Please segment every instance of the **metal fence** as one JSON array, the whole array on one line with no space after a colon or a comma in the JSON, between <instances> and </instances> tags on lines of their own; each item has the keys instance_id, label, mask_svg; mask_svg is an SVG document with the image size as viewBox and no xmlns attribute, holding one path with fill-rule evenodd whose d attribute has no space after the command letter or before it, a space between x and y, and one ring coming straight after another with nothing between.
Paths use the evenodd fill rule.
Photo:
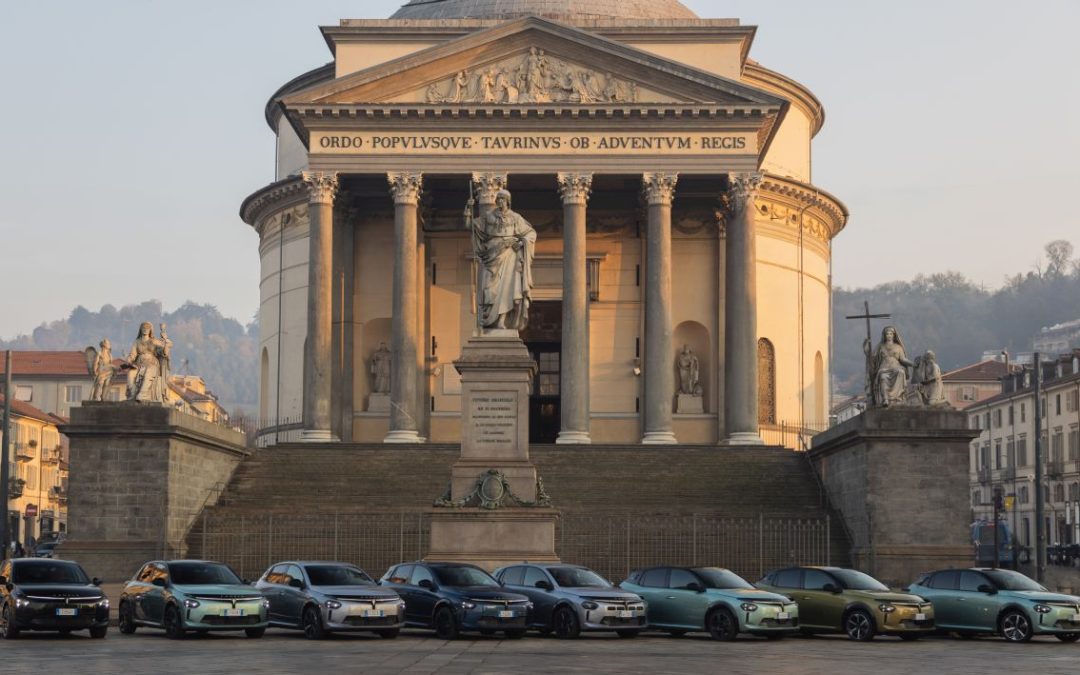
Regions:
<instances>
[{"instance_id":1,"label":"metal fence","mask_svg":"<svg viewBox=\"0 0 1080 675\"><path fill-rule=\"evenodd\" d=\"M760 516L736 517L708 514L678 515L648 514L562 514L556 531L556 549L562 561L585 565L618 582L633 569L653 565L713 565L727 567L753 580L770 568L791 564L831 564L832 556L830 519L779 519ZM430 521L427 512L401 511L301 515L287 514L235 517L205 511L189 540L189 555L221 561L231 565L242 577L256 577L272 563L288 559L332 559L354 563L376 576L398 562L423 558L429 549Z\"/></svg>"},{"instance_id":2,"label":"metal fence","mask_svg":"<svg viewBox=\"0 0 1080 675\"><path fill-rule=\"evenodd\" d=\"M797 451L804 451L810 449L812 437L828 429L831 424L827 421L805 421L801 423L794 423L782 421L775 424L759 424L759 434L766 445L782 446Z\"/></svg>"}]
</instances>

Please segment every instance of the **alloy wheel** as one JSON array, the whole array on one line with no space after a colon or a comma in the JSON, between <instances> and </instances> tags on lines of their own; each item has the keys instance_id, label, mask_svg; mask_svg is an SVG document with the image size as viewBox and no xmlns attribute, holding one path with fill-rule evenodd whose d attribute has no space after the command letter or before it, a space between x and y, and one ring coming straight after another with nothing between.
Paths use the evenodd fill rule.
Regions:
<instances>
[{"instance_id":1,"label":"alloy wheel","mask_svg":"<svg viewBox=\"0 0 1080 675\"><path fill-rule=\"evenodd\" d=\"M574 639L579 637L581 631L580 627L580 623L576 614L570 607L560 607L555 611L553 619L554 628L554 632L557 638L562 639Z\"/></svg>"},{"instance_id":2,"label":"alloy wheel","mask_svg":"<svg viewBox=\"0 0 1080 675\"><path fill-rule=\"evenodd\" d=\"M20 631L15 622L15 617L14 608L10 605L8 605L3 613L4 621L3 637L6 639L14 639L18 638Z\"/></svg>"},{"instance_id":3,"label":"alloy wheel","mask_svg":"<svg viewBox=\"0 0 1080 675\"><path fill-rule=\"evenodd\" d=\"M725 641L731 641L737 638L738 630L738 623L734 616L727 610L722 608L713 611L708 616L706 620L708 630L713 639Z\"/></svg>"},{"instance_id":4,"label":"alloy wheel","mask_svg":"<svg viewBox=\"0 0 1080 675\"><path fill-rule=\"evenodd\" d=\"M313 606L308 605L303 612L303 627L305 638L313 640L324 639L327 635L321 620L320 612Z\"/></svg>"},{"instance_id":5,"label":"alloy wheel","mask_svg":"<svg viewBox=\"0 0 1080 675\"><path fill-rule=\"evenodd\" d=\"M457 621L449 607L444 606L437 611L434 622L435 626L436 634L440 639L449 640L457 639L460 632Z\"/></svg>"},{"instance_id":6,"label":"alloy wheel","mask_svg":"<svg viewBox=\"0 0 1080 675\"><path fill-rule=\"evenodd\" d=\"M184 636L184 631L178 611L175 606L171 605L165 608L164 619L164 626L166 637L173 639L182 639Z\"/></svg>"},{"instance_id":7,"label":"alloy wheel","mask_svg":"<svg viewBox=\"0 0 1080 675\"><path fill-rule=\"evenodd\" d=\"M1033 633L1031 623L1027 617L1023 612L1016 610L1010 610L1003 615L1000 621L1000 629L1003 636L1006 640L1014 642L1028 642L1031 638Z\"/></svg>"},{"instance_id":8,"label":"alloy wheel","mask_svg":"<svg viewBox=\"0 0 1080 675\"><path fill-rule=\"evenodd\" d=\"M873 639L875 633L875 629L872 617L865 610L854 610L846 618L844 624L845 632L850 639L856 641L868 641Z\"/></svg>"},{"instance_id":9,"label":"alloy wheel","mask_svg":"<svg viewBox=\"0 0 1080 675\"><path fill-rule=\"evenodd\" d=\"M133 634L136 630L136 626L134 620L132 607L128 602L122 602L119 608L118 626L119 630L122 634Z\"/></svg>"}]
</instances>

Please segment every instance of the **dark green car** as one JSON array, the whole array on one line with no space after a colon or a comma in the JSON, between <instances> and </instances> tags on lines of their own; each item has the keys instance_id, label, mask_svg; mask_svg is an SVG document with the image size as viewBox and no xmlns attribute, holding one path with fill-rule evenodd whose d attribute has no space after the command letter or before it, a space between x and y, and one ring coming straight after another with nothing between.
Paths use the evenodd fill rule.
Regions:
<instances>
[{"instance_id":1,"label":"dark green car","mask_svg":"<svg viewBox=\"0 0 1080 675\"><path fill-rule=\"evenodd\" d=\"M833 567L793 567L769 572L756 586L760 588L792 597L798 603L801 621L800 626L803 633L842 632L854 641L870 641L877 635L895 635L906 640L913 640L934 630L935 616L932 603L916 595L894 592L872 577L856 570Z\"/></svg>"},{"instance_id":2,"label":"dark green car","mask_svg":"<svg viewBox=\"0 0 1080 675\"><path fill-rule=\"evenodd\" d=\"M931 600L935 607L938 628L966 636L980 634L1000 634L1008 641L1027 642L1035 635L1051 634L1063 642L1074 642L1080 638L1080 597L1050 592L1037 582L1018 572L999 569L972 568L945 570L925 574L910 587L910 591Z\"/></svg>"}]
</instances>

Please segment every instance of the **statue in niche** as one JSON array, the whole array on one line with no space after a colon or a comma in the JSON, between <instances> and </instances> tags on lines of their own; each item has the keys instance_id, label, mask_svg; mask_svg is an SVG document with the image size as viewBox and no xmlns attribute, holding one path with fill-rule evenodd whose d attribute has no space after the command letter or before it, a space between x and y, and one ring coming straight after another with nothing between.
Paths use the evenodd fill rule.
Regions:
<instances>
[{"instance_id":1,"label":"statue in niche","mask_svg":"<svg viewBox=\"0 0 1080 675\"><path fill-rule=\"evenodd\" d=\"M536 232L527 220L511 209L512 197L509 191L501 190L497 193L495 208L477 217L473 215L474 200L470 198L464 213L466 225L472 232L473 249L479 264L477 292L478 322L483 330L506 329L521 331L527 326L533 284L532 269L535 252Z\"/></svg>"},{"instance_id":2,"label":"statue in niche","mask_svg":"<svg viewBox=\"0 0 1080 675\"><path fill-rule=\"evenodd\" d=\"M939 407L948 405L944 393L941 370L936 360L936 356L933 351L928 350L917 362L914 376L919 392L921 403L926 406Z\"/></svg>"},{"instance_id":3,"label":"statue in niche","mask_svg":"<svg viewBox=\"0 0 1080 675\"><path fill-rule=\"evenodd\" d=\"M93 379L93 385L89 401L104 401L110 384L114 375L122 371L123 366L113 364L113 358L110 341L106 338L99 343L100 351L92 346L86 348L84 352L86 356L88 370Z\"/></svg>"},{"instance_id":4,"label":"statue in niche","mask_svg":"<svg viewBox=\"0 0 1080 675\"><path fill-rule=\"evenodd\" d=\"M391 361L392 357L391 352L387 349L386 342L381 342L377 350L372 355L370 361L369 369L373 379L372 392L379 394L389 393L391 388Z\"/></svg>"},{"instance_id":5,"label":"statue in niche","mask_svg":"<svg viewBox=\"0 0 1080 675\"><path fill-rule=\"evenodd\" d=\"M680 382L680 393L684 395L698 396L702 396L702 388L700 382L700 372L699 359L688 345L685 345L677 358L677 363Z\"/></svg>"},{"instance_id":6,"label":"statue in niche","mask_svg":"<svg viewBox=\"0 0 1080 675\"><path fill-rule=\"evenodd\" d=\"M908 360L902 339L894 326L887 326L882 330L881 340L875 351L870 340L866 339L863 346L869 365L869 388L872 394L874 404L881 407L887 407L893 404L903 404L908 380L908 369L916 365Z\"/></svg>"},{"instance_id":7,"label":"statue in niche","mask_svg":"<svg viewBox=\"0 0 1080 675\"><path fill-rule=\"evenodd\" d=\"M166 333L166 325L161 323L159 337L154 336L150 322L143 322L140 326L138 335L132 346L127 359L128 371L127 399L133 401L146 401L164 403L168 401L169 360L172 343Z\"/></svg>"}]
</instances>

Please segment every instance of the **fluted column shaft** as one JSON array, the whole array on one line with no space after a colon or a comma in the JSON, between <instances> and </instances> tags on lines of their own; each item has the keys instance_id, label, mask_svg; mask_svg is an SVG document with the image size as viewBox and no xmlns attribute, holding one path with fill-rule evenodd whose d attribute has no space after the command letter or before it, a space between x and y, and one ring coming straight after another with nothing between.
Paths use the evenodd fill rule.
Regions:
<instances>
[{"instance_id":1,"label":"fluted column shaft","mask_svg":"<svg viewBox=\"0 0 1080 675\"><path fill-rule=\"evenodd\" d=\"M648 205L646 277L644 388L645 395L643 444L673 444L677 442L672 424L675 385L673 341L671 267L671 213L677 178L675 173L648 173L643 176L645 198Z\"/></svg>"},{"instance_id":2,"label":"fluted column shaft","mask_svg":"<svg viewBox=\"0 0 1080 675\"><path fill-rule=\"evenodd\" d=\"M586 210L592 182L592 174L559 173L557 178L564 208L563 229L563 272L561 370L560 385L561 429L556 441L560 444L591 444L590 432L588 309L586 245Z\"/></svg>"},{"instance_id":3,"label":"fluted column shaft","mask_svg":"<svg viewBox=\"0 0 1080 675\"><path fill-rule=\"evenodd\" d=\"M725 358L726 373L725 386L725 415L727 428L726 445L758 445L762 443L758 430L758 365L757 342L756 233L754 206L754 193L761 180L761 174L739 174L731 177L731 201L733 217L727 229L726 244L727 248L725 277L726 291L725 321L726 325Z\"/></svg>"},{"instance_id":4,"label":"fluted column shaft","mask_svg":"<svg viewBox=\"0 0 1080 675\"><path fill-rule=\"evenodd\" d=\"M335 441L332 431L332 381L333 223L334 201L338 191L339 183L337 173L305 172L301 175L309 190L309 263L307 329L304 356L303 425L301 440L313 442Z\"/></svg>"},{"instance_id":5,"label":"fluted column shaft","mask_svg":"<svg viewBox=\"0 0 1080 675\"><path fill-rule=\"evenodd\" d=\"M394 236L395 261L393 274L391 340L391 406L389 431L383 442L390 443L419 443L417 412L418 305L417 260L417 212L423 177L419 173L395 172L387 175L395 205Z\"/></svg>"}]
</instances>

